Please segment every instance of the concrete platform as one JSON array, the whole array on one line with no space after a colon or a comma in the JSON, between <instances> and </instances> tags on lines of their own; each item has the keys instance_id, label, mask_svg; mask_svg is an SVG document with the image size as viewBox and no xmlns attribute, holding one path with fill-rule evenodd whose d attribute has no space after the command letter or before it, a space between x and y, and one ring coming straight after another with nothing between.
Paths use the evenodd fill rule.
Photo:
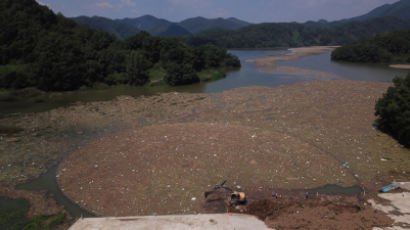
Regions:
<instances>
[{"instance_id":1,"label":"concrete platform","mask_svg":"<svg viewBox=\"0 0 410 230\"><path fill-rule=\"evenodd\" d=\"M95 218L86 218L78 220L69 230L110 230L114 229L119 230L174 230L176 229L181 230L245 230L249 229L254 230L272 230L265 225L264 222L259 220L254 216L238 214L199 214L197 215L180 215L158 216L117 217Z\"/></svg>"}]
</instances>

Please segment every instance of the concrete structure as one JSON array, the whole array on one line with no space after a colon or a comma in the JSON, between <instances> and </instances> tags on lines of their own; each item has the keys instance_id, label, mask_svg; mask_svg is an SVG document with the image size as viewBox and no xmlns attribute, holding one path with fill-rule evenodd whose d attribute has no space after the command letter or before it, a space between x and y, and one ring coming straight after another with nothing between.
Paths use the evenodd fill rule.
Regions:
<instances>
[{"instance_id":1,"label":"concrete structure","mask_svg":"<svg viewBox=\"0 0 410 230\"><path fill-rule=\"evenodd\" d=\"M95 218L86 218L78 220L69 230L113 230L111 229L120 230L176 230L174 229L183 230L249 230L247 229L256 230L272 230L265 225L264 222L259 220L254 216L238 214L199 214L197 215L180 215L158 216L117 217Z\"/></svg>"},{"instance_id":2,"label":"concrete structure","mask_svg":"<svg viewBox=\"0 0 410 230\"><path fill-rule=\"evenodd\" d=\"M374 208L382 211L386 213L394 222L394 226L386 228L380 228L374 227L373 230L401 230L410 229L410 182L392 182L400 184L402 191L397 193L398 192L388 193L381 193L377 195L391 204L386 205L378 204L373 200L369 200L369 202Z\"/></svg>"}]
</instances>

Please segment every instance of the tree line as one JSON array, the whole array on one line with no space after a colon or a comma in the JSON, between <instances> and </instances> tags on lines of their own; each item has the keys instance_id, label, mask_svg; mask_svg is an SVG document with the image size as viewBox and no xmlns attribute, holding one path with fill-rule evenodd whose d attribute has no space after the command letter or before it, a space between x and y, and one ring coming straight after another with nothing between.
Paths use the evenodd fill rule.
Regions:
<instances>
[{"instance_id":1,"label":"tree line","mask_svg":"<svg viewBox=\"0 0 410 230\"><path fill-rule=\"evenodd\" d=\"M331 56L332 60L368 63L410 63L410 30L405 30L401 31L396 31L380 34L371 38L352 43L338 48L333 51Z\"/></svg>"},{"instance_id":2,"label":"tree line","mask_svg":"<svg viewBox=\"0 0 410 230\"><path fill-rule=\"evenodd\" d=\"M288 47L310 46L317 45L340 45L370 37L383 32L410 28L410 22L400 19L392 17L383 17L359 21L342 21L328 22L323 20L316 22L311 21L304 23L266 23L251 25L235 30L222 30L214 29L186 38L188 43L195 45L210 43L228 48L265 48Z\"/></svg>"},{"instance_id":3,"label":"tree line","mask_svg":"<svg viewBox=\"0 0 410 230\"><path fill-rule=\"evenodd\" d=\"M177 38L165 38L153 37L144 31L121 42L109 33L93 30L86 26L81 26L59 14L55 14L45 6L41 6L34 0L1 0L0 5L0 88L17 88L34 87L47 91L54 91L75 90L83 86L89 87L98 82L110 85L119 84L144 85L149 81L148 70L154 66L160 66L166 71L165 82L170 85L191 84L199 81L197 72L208 68L231 67L240 67L240 63L237 57L227 53L227 49L208 44L192 46Z\"/></svg>"},{"instance_id":4,"label":"tree line","mask_svg":"<svg viewBox=\"0 0 410 230\"><path fill-rule=\"evenodd\" d=\"M387 92L377 102L375 108L376 110L375 115L379 117L376 122L379 129L391 135L395 138L402 144L408 148L410 148L410 74L409 74L404 78L395 77L393 80L394 85L388 88Z\"/></svg>"}]
</instances>

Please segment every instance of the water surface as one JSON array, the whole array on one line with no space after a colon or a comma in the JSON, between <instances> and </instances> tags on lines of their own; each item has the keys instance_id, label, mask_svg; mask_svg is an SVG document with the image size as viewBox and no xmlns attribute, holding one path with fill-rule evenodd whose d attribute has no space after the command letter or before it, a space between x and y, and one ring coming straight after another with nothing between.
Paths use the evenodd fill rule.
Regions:
<instances>
[{"instance_id":1,"label":"water surface","mask_svg":"<svg viewBox=\"0 0 410 230\"><path fill-rule=\"evenodd\" d=\"M206 82L192 85L175 87L165 86L143 87L136 87L120 85L98 90L96 89L81 90L69 92L48 93L44 99L36 102L28 101L0 101L0 115L21 112L37 112L46 111L55 108L69 105L76 102L102 101L111 100L120 95L128 95L136 97L143 95L149 96L164 92L170 92L172 91L194 93L201 93L220 92L234 88L250 86L275 86L292 84L298 82L312 80L316 80L310 76L305 76L289 75L281 73L271 73L260 71L254 63L246 60L281 55L289 53L289 50L231 50L230 53L237 55L242 62L242 68L236 71L229 72L225 78L211 82ZM296 60L278 61L277 64L307 69L319 70L339 74L341 79L373 81L390 82L394 76L404 76L410 71L390 68L384 65L378 65L356 64L336 62L330 61L330 52L325 54L306 56Z\"/></svg>"}]
</instances>

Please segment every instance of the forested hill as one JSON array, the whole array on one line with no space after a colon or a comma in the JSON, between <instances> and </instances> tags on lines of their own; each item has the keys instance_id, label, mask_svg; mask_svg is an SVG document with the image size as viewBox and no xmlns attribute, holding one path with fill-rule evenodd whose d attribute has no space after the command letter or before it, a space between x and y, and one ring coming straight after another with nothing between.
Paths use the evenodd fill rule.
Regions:
<instances>
[{"instance_id":1,"label":"forested hill","mask_svg":"<svg viewBox=\"0 0 410 230\"><path fill-rule=\"evenodd\" d=\"M317 45L339 45L348 43L370 37L383 32L406 29L410 29L410 20L405 21L394 17L385 17L359 21L333 22L323 22L289 23L266 23L247 26L234 31L222 30L213 30L204 32L192 37L188 38L188 43L196 45L210 43L229 48L262 48L306 46Z\"/></svg>"},{"instance_id":2,"label":"forested hill","mask_svg":"<svg viewBox=\"0 0 410 230\"><path fill-rule=\"evenodd\" d=\"M83 16L71 18L76 22L83 25L87 25L95 29L107 32L116 36L121 39L124 39L135 34L139 31L145 31L154 36L168 37L173 36L187 36L211 29L221 29L234 30L251 24L250 23L234 18L220 18L210 19L201 17L189 18L178 23L169 21L164 19L157 18L151 15L144 15L144 16L133 18L116 19L116 20L100 17L91 17Z\"/></svg>"},{"instance_id":3,"label":"forested hill","mask_svg":"<svg viewBox=\"0 0 410 230\"><path fill-rule=\"evenodd\" d=\"M114 35L118 38L123 39L134 35L141 31L141 30L134 26L121 22L102 17L95 16L93 17L79 16L81 17L70 18L73 20L77 23L83 25L87 25L92 28L97 30L109 32L107 33Z\"/></svg>"},{"instance_id":4,"label":"forested hill","mask_svg":"<svg viewBox=\"0 0 410 230\"><path fill-rule=\"evenodd\" d=\"M241 28L250 25L250 23L234 18L221 18L209 19L202 17L194 17L196 18L191 18L184 20L179 23L179 25L191 32L192 34L196 34L207 30L214 29L220 29L233 30Z\"/></svg>"},{"instance_id":5,"label":"forested hill","mask_svg":"<svg viewBox=\"0 0 410 230\"><path fill-rule=\"evenodd\" d=\"M410 20L410 1L408 0L401 0L397 2L392 4L386 4L376 8L368 13L364 15L356 17L347 20L365 20L382 17L395 17L404 20Z\"/></svg>"},{"instance_id":6,"label":"forested hill","mask_svg":"<svg viewBox=\"0 0 410 230\"><path fill-rule=\"evenodd\" d=\"M34 0L1 0L0 6L0 88L16 88L35 87L48 91L74 90L84 86L91 86L99 82L107 84L123 84L142 85L149 81L148 71L154 66L165 72L164 81L170 85L187 84L198 81L197 72L209 68L216 68L224 66L240 66L239 60L234 56L228 54L226 50L212 45L193 47L177 39L153 37L146 33L142 32L122 42L106 32L97 31L77 24L61 15L56 15L45 6L41 6Z\"/></svg>"},{"instance_id":7,"label":"forested hill","mask_svg":"<svg viewBox=\"0 0 410 230\"><path fill-rule=\"evenodd\" d=\"M410 63L410 30L403 31L398 31L387 33L381 34L374 37L340 47L336 49L332 52L332 60L336 60L354 62L383 63Z\"/></svg>"},{"instance_id":8,"label":"forested hill","mask_svg":"<svg viewBox=\"0 0 410 230\"><path fill-rule=\"evenodd\" d=\"M165 37L170 36L182 36L191 35L191 33L176 23L163 19L157 18L151 15L146 15L136 18L131 18L117 19L116 21L128 24L133 26L139 29L147 32L154 36L161 36Z\"/></svg>"}]
</instances>

